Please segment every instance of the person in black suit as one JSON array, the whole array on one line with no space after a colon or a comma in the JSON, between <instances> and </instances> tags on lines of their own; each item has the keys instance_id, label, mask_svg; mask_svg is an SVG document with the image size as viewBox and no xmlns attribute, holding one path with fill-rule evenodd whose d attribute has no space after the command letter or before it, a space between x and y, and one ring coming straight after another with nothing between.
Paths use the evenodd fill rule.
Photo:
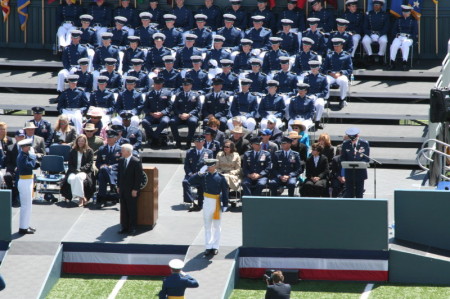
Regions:
<instances>
[{"instance_id":1,"label":"person in black suit","mask_svg":"<svg viewBox=\"0 0 450 299\"><path fill-rule=\"evenodd\" d=\"M326 156L322 154L323 147L317 143L312 144L312 153L308 158L306 162L306 180L301 189L301 195L305 197L328 197L327 185L329 173L329 164L328 160Z\"/></svg>"},{"instance_id":2,"label":"person in black suit","mask_svg":"<svg viewBox=\"0 0 450 299\"><path fill-rule=\"evenodd\" d=\"M282 281L284 281L284 277L281 271L277 271L273 272L271 277L273 281L273 284L269 284L269 280L266 280L268 286L267 287L266 293L265 295L265 299L288 299L290 298L291 288L290 284L286 284Z\"/></svg>"},{"instance_id":3,"label":"person in black suit","mask_svg":"<svg viewBox=\"0 0 450 299\"><path fill-rule=\"evenodd\" d=\"M69 154L68 169L61 189L61 193L66 199L70 200L74 197L79 198L79 207L85 206L93 195L94 191L92 176L92 169L94 157L94 151L89 147L86 135L82 134L76 138L73 147Z\"/></svg>"},{"instance_id":4,"label":"person in black suit","mask_svg":"<svg viewBox=\"0 0 450 299\"><path fill-rule=\"evenodd\" d=\"M137 213L137 202L141 185L143 178L142 162L133 155L133 146L130 144L125 144L121 146L121 151L122 157L119 161L118 165L117 184L117 188L120 198L120 221L121 227L120 234L129 233L133 235L136 233Z\"/></svg>"},{"instance_id":5,"label":"person in black suit","mask_svg":"<svg viewBox=\"0 0 450 299\"><path fill-rule=\"evenodd\" d=\"M18 196L17 182L16 178L17 162L17 157L19 153L19 149L18 142L24 139L26 135L23 129L16 131L15 136L16 143L8 146L6 152L4 161L4 165L6 169L5 176L4 174L4 179L7 189L12 190L12 207L20 207L20 202Z\"/></svg>"}]
</instances>

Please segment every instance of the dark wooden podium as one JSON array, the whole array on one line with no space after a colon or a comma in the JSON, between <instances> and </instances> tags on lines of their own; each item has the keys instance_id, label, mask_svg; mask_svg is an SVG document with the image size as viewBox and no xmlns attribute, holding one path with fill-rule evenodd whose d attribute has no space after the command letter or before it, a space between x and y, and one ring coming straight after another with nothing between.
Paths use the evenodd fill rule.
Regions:
<instances>
[{"instance_id":1,"label":"dark wooden podium","mask_svg":"<svg viewBox=\"0 0 450 299\"><path fill-rule=\"evenodd\" d=\"M158 216L158 169L155 167L143 167L143 171L145 175L145 179L141 186L141 190L140 195L138 199L137 206L137 225L155 227Z\"/></svg>"}]
</instances>

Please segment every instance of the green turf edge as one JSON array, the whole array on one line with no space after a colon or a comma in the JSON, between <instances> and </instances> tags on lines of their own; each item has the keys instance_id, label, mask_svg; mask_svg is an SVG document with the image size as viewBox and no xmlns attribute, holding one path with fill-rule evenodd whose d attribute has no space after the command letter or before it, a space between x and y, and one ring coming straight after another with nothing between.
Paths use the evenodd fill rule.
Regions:
<instances>
[{"instance_id":1,"label":"green turf edge","mask_svg":"<svg viewBox=\"0 0 450 299\"><path fill-rule=\"evenodd\" d=\"M147 276L129 276L127 280L121 289L115 299L129 299L131 298L136 299L140 299L157 298L158 294L162 287L163 277Z\"/></svg>"}]
</instances>

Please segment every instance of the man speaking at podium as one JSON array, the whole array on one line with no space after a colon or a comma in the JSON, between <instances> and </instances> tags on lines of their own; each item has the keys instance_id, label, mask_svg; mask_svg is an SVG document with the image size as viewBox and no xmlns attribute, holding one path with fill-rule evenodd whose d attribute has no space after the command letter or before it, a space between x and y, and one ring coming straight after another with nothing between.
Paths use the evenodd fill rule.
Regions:
<instances>
[{"instance_id":1,"label":"man speaking at podium","mask_svg":"<svg viewBox=\"0 0 450 299\"><path fill-rule=\"evenodd\" d=\"M369 162L370 147L368 142L359 138L360 129L356 128L348 128L345 133L350 139L345 141L342 146L341 157L341 162L347 161L364 162ZM344 169L345 189L344 198L362 198L364 191L364 182L367 178L367 169Z\"/></svg>"}]
</instances>

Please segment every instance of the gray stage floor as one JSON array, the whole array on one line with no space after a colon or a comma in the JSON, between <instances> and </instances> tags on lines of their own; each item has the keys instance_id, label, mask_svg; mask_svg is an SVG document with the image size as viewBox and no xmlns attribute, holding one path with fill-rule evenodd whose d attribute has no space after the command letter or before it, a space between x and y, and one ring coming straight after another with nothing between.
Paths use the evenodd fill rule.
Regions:
<instances>
[{"instance_id":1,"label":"gray stage floor","mask_svg":"<svg viewBox=\"0 0 450 299\"><path fill-rule=\"evenodd\" d=\"M187 212L187 207L182 204L182 190L181 183L184 176L183 164L151 164L159 168L159 218L154 230L142 232L136 236L127 237L117 234L119 227L119 216L118 205L100 210L92 210L88 208L78 208L75 203L67 205L62 202L55 204L33 204L32 225L37 228L37 234L22 236L17 235L19 217L19 209L13 209L13 224L14 240L9 253L2 267L2 273L9 282L10 289L22 290L20 294L14 294L14 298L32 298L33 291L21 287L24 277L23 270L27 265L18 266L21 260L35 261L39 273L46 274L45 264L50 264L52 254L60 241L85 242L159 244L171 244L190 245L189 251L186 256L186 270L194 274L201 284L201 288L190 290L187 294L187 298L219 298L224 290L226 278L230 274L236 253L236 249L242 244L242 216L240 206L224 214L222 222L222 237L220 254L211 260L202 259L204 236L202 212ZM408 170L399 170L379 169L377 173L377 198L389 199L389 222L392 223L393 207L393 190L398 189L419 189L425 173L418 173ZM366 182L366 198L374 197L373 180L373 169L369 169L369 178ZM38 290L42 280L42 276L29 274L28 286L35 286ZM46 245L51 246L51 250L36 253L36 245ZM29 246L33 246L35 256L30 256L28 250ZM0 294L0 298L8 298L3 296L8 294Z\"/></svg>"}]
</instances>

